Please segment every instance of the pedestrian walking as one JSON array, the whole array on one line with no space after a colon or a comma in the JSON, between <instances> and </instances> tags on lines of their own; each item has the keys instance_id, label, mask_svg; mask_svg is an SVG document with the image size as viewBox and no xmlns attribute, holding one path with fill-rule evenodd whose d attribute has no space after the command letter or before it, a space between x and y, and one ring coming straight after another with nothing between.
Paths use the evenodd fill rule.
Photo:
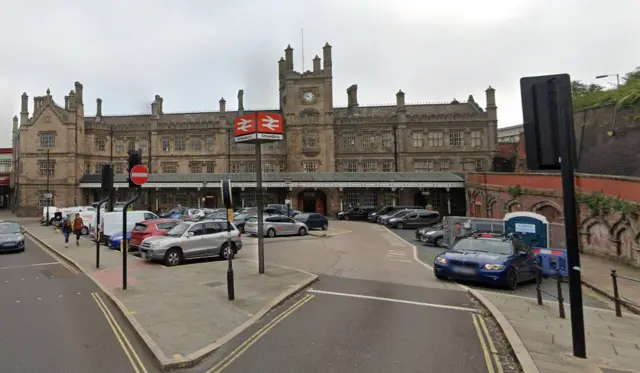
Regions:
<instances>
[{"instance_id":1,"label":"pedestrian walking","mask_svg":"<svg viewBox=\"0 0 640 373\"><path fill-rule=\"evenodd\" d=\"M73 230L71 221L68 218L63 220L62 225L62 232L64 237L65 247L68 247L69 238Z\"/></svg>"},{"instance_id":2,"label":"pedestrian walking","mask_svg":"<svg viewBox=\"0 0 640 373\"><path fill-rule=\"evenodd\" d=\"M75 234L76 238L76 244L78 247L80 242L80 238L83 228L84 228L83 219L81 218L79 213L76 213L75 216L73 223L73 230Z\"/></svg>"}]
</instances>

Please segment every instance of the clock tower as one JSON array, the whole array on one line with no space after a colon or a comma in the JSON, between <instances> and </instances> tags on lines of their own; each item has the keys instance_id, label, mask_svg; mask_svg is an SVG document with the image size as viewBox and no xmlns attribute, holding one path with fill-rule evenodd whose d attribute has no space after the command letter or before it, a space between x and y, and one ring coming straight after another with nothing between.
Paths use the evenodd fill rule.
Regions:
<instances>
[{"instance_id":1,"label":"clock tower","mask_svg":"<svg viewBox=\"0 0 640 373\"><path fill-rule=\"evenodd\" d=\"M323 62L318 55L313 60L313 71L298 72L294 70L293 55L293 49L289 45L285 50L285 58L281 58L279 62L279 84L280 104L285 120L287 160L286 172L334 172L335 163L334 155L333 107L331 46L327 43L323 49Z\"/></svg>"}]
</instances>

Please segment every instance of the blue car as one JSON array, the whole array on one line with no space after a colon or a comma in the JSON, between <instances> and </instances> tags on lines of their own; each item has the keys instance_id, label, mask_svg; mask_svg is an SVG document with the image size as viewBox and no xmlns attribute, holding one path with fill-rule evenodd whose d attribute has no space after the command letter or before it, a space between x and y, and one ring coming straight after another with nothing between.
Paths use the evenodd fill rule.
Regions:
<instances>
[{"instance_id":1,"label":"blue car","mask_svg":"<svg viewBox=\"0 0 640 373\"><path fill-rule=\"evenodd\" d=\"M535 254L531 248L516 236L506 236L498 234L482 233L471 233L455 241L451 248L437 256L434 260L434 276L440 280L450 279L474 282L502 286L512 290L516 289L519 283L535 280L535 273L537 263Z\"/></svg>"},{"instance_id":2,"label":"blue car","mask_svg":"<svg viewBox=\"0 0 640 373\"><path fill-rule=\"evenodd\" d=\"M122 232L119 232L109 237L108 242L108 246L110 249L119 250L121 249L120 245L123 237ZM130 243L131 236L131 232L127 232L127 242Z\"/></svg>"}]
</instances>

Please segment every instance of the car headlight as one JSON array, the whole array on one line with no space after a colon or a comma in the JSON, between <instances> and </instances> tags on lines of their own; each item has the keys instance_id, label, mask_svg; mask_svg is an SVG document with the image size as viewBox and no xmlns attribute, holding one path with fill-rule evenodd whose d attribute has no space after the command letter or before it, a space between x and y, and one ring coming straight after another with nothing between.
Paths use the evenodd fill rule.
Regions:
<instances>
[{"instance_id":1,"label":"car headlight","mask_svg":"<svg viewBox=\"0 0 640 373\"><path fill-rule=\"evenodd\" d=\"M504 265L500 264L485 264L484 267L484 269L489 270L502 270L504 269Z\"/></svg>"},{"instance_id":2,"label":"car headlight","mask_svg":"<svg viewBox=\"0 0 640 373\"><path fill-rule=\"evenodd\" d=\"M436 259L436 263L437 262L441 264L447 264L448 262L449 261L445 258L441 257L437 257Z\"/></svg>"}]
</instances>

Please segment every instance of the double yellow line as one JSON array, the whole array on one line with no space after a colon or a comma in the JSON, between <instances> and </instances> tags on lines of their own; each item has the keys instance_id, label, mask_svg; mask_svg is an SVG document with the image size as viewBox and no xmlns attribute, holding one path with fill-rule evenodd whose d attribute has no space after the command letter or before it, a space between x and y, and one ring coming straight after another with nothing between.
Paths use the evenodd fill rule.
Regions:
<instances>
[{"instance_id":1,"label":"double yellow line","mask_svg":"<svg viewBox=\"0 0 640 373\"><path fill-rule=\"evenodd\" d=\"M284 312L272 320L255 333L233 351L229 355L207 371L204 373L221 373L247 350L259 340L268 332L271 330L286 318L313 298L315 296L308 294L295 303Z\"/></svg>"},{"instance_id":2,"label":"double yellow line","mask_svg":"<svg viewBox=\"0 0 640 373\"><path fill-rule=\"evenodd\" d=\"M132 366L135 373L148 373L148 372L138 355L113 315L98 293L95 292L91 294L94 299L107 320L107 321L129 361Z\"/></svg>"},{"instance_id":3,"label":"double yellow line","mask_svg":"<svg viewBox=\"0 0 640 373\"><path fill-rule=\"evenodd\" d=\"M478 335L485 359L488 371L488 373L503 373L503 369L499 357L498 352L487 328L484 318L480 315L473 313L472 318L473 323Z\"/></svg>"}]
</instances>

